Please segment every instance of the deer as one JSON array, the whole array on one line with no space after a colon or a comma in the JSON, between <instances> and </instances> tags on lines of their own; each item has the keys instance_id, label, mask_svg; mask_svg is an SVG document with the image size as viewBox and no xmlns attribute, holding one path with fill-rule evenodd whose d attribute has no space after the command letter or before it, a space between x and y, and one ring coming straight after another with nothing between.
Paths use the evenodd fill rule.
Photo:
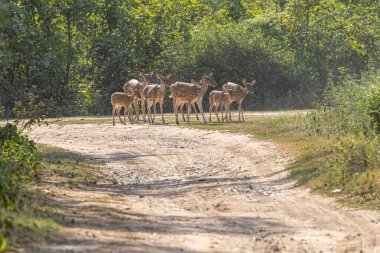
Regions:
<instances>
[{"instance_id":1,"label":"deer","mask_svg":"<svg viewBox=\"0 0 380 253\"><path fill-rule=\"evenodd\" d=\"M183 121L187 122L186 121L184 114L184 107L186 103L185 102L180 105L180 110L182 115ZM198 121L199 121L199 117L197 112L195 102L193 102L192 101L191 106L195 112L195 113L197 120ZM191 79L191 83L195 85L197 85L197 81L196 81L193 79ZM190 109L190 114L191 112L191 107Z\"/></svg>"},{"instance_id":2,"label":"deer","mask_svg":"<svg viewBox=\"0 0 380 253\"><path fill-rule=\"evenodd\" d=\"M126 123L126 113L128 110L128 118L131 124L133 124L132 104L134 103L135 99L135 94L131 94L131 95L121 92L116 92L111 95L112 113L113 122L113 126L115 126L115 122L114 117L115 113L117 114L120 120L121 124L125 125ZM120 112L122 108L123 107L124 107L124 124L123 122L120 116Z\"/></svg>"},{"instance_id":3,"label":"deer","mask_svg":"<svg viewBox=\"0 0 380 253\"><path fill-rule=\"evenodd\" d=\"M239 118L239 122L241 122L241 117L244 123L245 122L243 113L242 104L243 101L248 94L248 93L252 92L252 88L253 86L256 82L256 80L254 80L248 83L244 78L242 81L244 88L236 83L228 82L227 83L223 85L222 89L224 92L228 92L229 96L229 98L227 104L227 108L226 115L228 111L229 116L229 120L231 123L231 117L230 106L232 102L236 101L238 104Z\"/></svg>"},{"instance_id":4,"label":"deer","mask_svg":"<svg viewBox=\"0 0 380 253\"><path fill-rule=\"evenodd\" d=\"M222 90L223 91L219 91L215 90L211 92L209 98L209 104L210 108L209 111L210 113L209 120L211 123L211 119L212 109L215 108L215 112L218 122L220 122L220 120L217 112L218 110L219 105L220 105L222 114L222 122L224 122L223 109L223 107L226 111L226 115L227 116L227 109L227 105L229 98L229 93ZM226 118L226 119L228 123L228 116Z\"/></svg>"},{"instance_id":5,"label":"deer","mask_svg":"<svg viewBox=\"0 0 380 253\"><path fill-rule=\"evenodd\" d=\"M135 96L134 102L134 106L136 113L136 119L139 120L139 101L143 101L141 95L145 86L149 85L151 82L150 80L154 74L153 70L152 72L146 74L142 73L139 74L139 77L140 81L133 79L129 80L123 87L123 89L125 93L130 95L134 94ZM142 109L144 116L144 122L146 122L145 117L145 108L142 104Z\"/></svg>"},{"instance_id":6,"label":"deer","mask_svg":"<svg viewBox=\"0 0 380 253\"><path fill-rule=\"evenodd\" d=\"M204 74L202 78L197 85L195 84L183 82L176 82L170 86L171 95L173 99L173 106L176 120L176 124L179 124L178 117L178 108L181 104L186 103L187 107L187 123L190 124L190 110L192 102L196 102L201 113L203 118L204 123L207 123L203 113L202 103L203 97L207 90L208 86L216 87L216 83L212 77L212 73L208 75Z\"/></svg>"},{"instance_id":7,"label":"deer","mask_svg":"<svg viewBox=\"0 0 380 253\"><path fill-rule=\"evenodd\" d=\"M165 93L165 89L169 82L169 80L171 76L170 74L166 76L161 76L157 74L157 77L160 81L160 85L156 84L152 84L148 85L144 88L142 96L147 106L148 118L149 123L152 124L154 123L156 112L156 104L159 103L163 124L165 124L165 120L163 114L163 102ZM151 108L153 105L154 115L152 119L151 117ZM142 105L145 106L145 104Z\"/></svg>"}]
</instances>

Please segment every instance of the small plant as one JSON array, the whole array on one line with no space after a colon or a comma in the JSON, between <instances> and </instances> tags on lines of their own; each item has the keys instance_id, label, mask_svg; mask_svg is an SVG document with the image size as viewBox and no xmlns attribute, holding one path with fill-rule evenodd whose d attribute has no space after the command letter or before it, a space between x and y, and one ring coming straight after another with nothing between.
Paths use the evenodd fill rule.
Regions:
<instances>
[{"instance_id":1,"label":"small plant","mask_svg":"<svg viewBox=\"0 0 380 253\"><path fill-rule=\"evenodd\" d=\"M46 125L45 117L43 114L44 108L45 110L45 105L42 101L38 102L36 96L30 94L29 99L29 100L25 106L21 101L16 101L14 107L12 111L16 117L16 121L15 122L21 132L28 129L37 124L45 123Z\"/></svg>"}]
</instances>

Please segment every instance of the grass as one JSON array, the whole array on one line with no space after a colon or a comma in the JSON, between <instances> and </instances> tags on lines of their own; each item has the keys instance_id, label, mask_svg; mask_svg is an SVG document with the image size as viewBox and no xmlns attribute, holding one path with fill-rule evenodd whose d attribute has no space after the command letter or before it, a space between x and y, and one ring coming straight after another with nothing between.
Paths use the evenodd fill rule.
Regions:
<instances>
[{"instance_id":1,"label":"grass","mask_svg":"<svg viewBox=\"0 0 380 253\"><path fill-rule=\"evenodd\" d=\"M84 156L78 153L72 152L59 148L46 145L38 145L38 157L46 166L43 172L45 175L49 175L50 179L56 181L63 183L69 182L73 184L87 184L96 182L96 176L91 172L96 168L97 164L91 162Z\"/></svg>"},{"instance_id":2,"label":"grass","mask_svg":"<svg viewBox=\"0 0 380 253\"><path fill-rule=\"evenodd\" d=\"M66 225L67 221L63 218L65 211L53 205L52 197L49 193L49 188L53 186L70 188L86 184L91 184L96 183L96 177L94 171L98 165L90 161L80 154L62 149L44 145L38 145L38 158L42 161L43 165L40 178L33 182L27 184L22 191L22 197L15 212L1 212L0 217L7 217L12 221L13 227L10 232L10 236L7 239L8 244L7 251L17 251L20 245L24 246L34 242L50 241L54 239L62 225Z\"/></svg>"}]
</instances>

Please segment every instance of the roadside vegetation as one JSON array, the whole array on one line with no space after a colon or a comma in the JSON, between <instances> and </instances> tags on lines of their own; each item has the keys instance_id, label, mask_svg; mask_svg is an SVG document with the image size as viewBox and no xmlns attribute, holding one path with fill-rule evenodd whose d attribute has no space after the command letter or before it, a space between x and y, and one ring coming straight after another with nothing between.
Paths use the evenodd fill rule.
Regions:
<instances>
[{"instance_id":1,"label":"roadside vegetation","mask_svg":"<svg viewBox=\"0 0 380 253\"><path fill-rule=\"evenodd\" d=\"M129 1L119 0L107 1L90 0L76 1L48 0L9 1L0 0L0 13L0 91L0 106L4 106L6 117L14 117L12 110L17 100L25 106L34 97L45 105L44 113L47 117L97 115L110 115L110 95L116 91L121 91L124 84L131 78L137 78L139 72L155 71L163 75L172 74L171 82L198 80L206 73L213 72L219 88L228 81L239 83L245 78L250 81L256 78L253 95L247 98L244 110L266 110L310 108L314 102L320 99L330 79L334 85L339 85L341 77L347 73L359 78L368 69L380 69L379 5L377 0L352 1L348 0L202 0L165 0ZM166 93L164 111L172 112L172 104ZM205 101L207 106L208 96L206 92Z\"/></svg>"},{"instance_id":2,"label":"roadside vegetation","mask_svg":"<svg viewBox=\"0 0 380 253\"><path fill-rule=\"evenodd\" d=\"M40 145L36 146L36 144L18 130L17 126L12 124L8 124L0 128L0 167L1 171L0 180L0 252L7 248L8 250L17 249L17 245L26 245L34 241L53 240L55 234L61 225L69 222L64 220L64 211L54 207L54 202L48 192L49 187L67 187L72 188L80 185L96 183L96 176L94 176L94 169L96 165L91 163L83 156L57 148Z\"/></svg>"},{"instance_id":3,"label":"roadside vegetation","mask_svg":"<svg viewBox=\"0 0 380 253\"><path fill-rule=\"evenodd\" d=\"M200 124L193 124L192 126L201 129L226 131L251 135L252 137L277 143L287 153L294 157L294 161L288 166L291 176L298 181L300 185L305 185L320 193L338 197L350 204L370 208L380 209L380 138L379 134L380 116L380 77L378 73L366 74L362 79L345 78L341 80L341 86L329 86L317 108L297 115L288 115L282 114L272 117L262 116L246 117L248 123L242 124L237 122L226 124L215 122L206 125Z\"/></svg>"}]
</instances>

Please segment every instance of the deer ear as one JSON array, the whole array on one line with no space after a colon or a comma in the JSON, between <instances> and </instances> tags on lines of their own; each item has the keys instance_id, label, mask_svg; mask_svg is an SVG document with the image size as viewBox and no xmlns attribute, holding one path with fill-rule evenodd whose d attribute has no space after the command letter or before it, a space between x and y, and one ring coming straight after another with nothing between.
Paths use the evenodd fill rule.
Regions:
<instances>
[{"instance_id":1,"label":"deer ear","mask_svg":"<svg viewBox=\"0 0 380 253\"><path fill-rule=\"evenodd\" d=\"M252 80L254 81L251 81L251 86L253 86L256 82L256 80Z\"/></svg>"},{"instance_id":2,"label":"deer ear","mask_svg":"<svg viewBox=\"0 0 380 253\"><path fill-rule=\"evenodd\" d=\"M161 80L162 79L160 75L158 74L156 74L156 77Z\"/></svg>"},{"instance_id":3,"label":"deer ear","mask_svg":"<svg viewBox=\"0 0 380 253\"><path fill-rule=\"evenodd\" d=\"M203 76L204 79L207 75L206 72Z\"/></svg>"},{"instance_id":4,"label":"deer ear","mask_svg":"<svg viewBox=\"0 0 380 253\"><path fill-rule=\"evenodd\" d=\"M213 75L213 73L211 73L207 76L212 77Z\"/></svg>"},{"instance_id":5,"label":"deer ear","mask_svg":"<svg viewBox=\"0 0 380 253\"><path fill-rule=\"evenodd\" d=\"M242 82L244 86L248 83L247 82L246 79L243 79Z\"/></svg>"},{"instance_id":6,"label":"deer ear","mask_svg":"<svg viewBox=\"0 0 380 253\"><path fill-rule=\"evenodd\" d=\"M168 79L172 78L171 77L171 74L169 74L165 77Z\"/></svg>"}]
</instances>

